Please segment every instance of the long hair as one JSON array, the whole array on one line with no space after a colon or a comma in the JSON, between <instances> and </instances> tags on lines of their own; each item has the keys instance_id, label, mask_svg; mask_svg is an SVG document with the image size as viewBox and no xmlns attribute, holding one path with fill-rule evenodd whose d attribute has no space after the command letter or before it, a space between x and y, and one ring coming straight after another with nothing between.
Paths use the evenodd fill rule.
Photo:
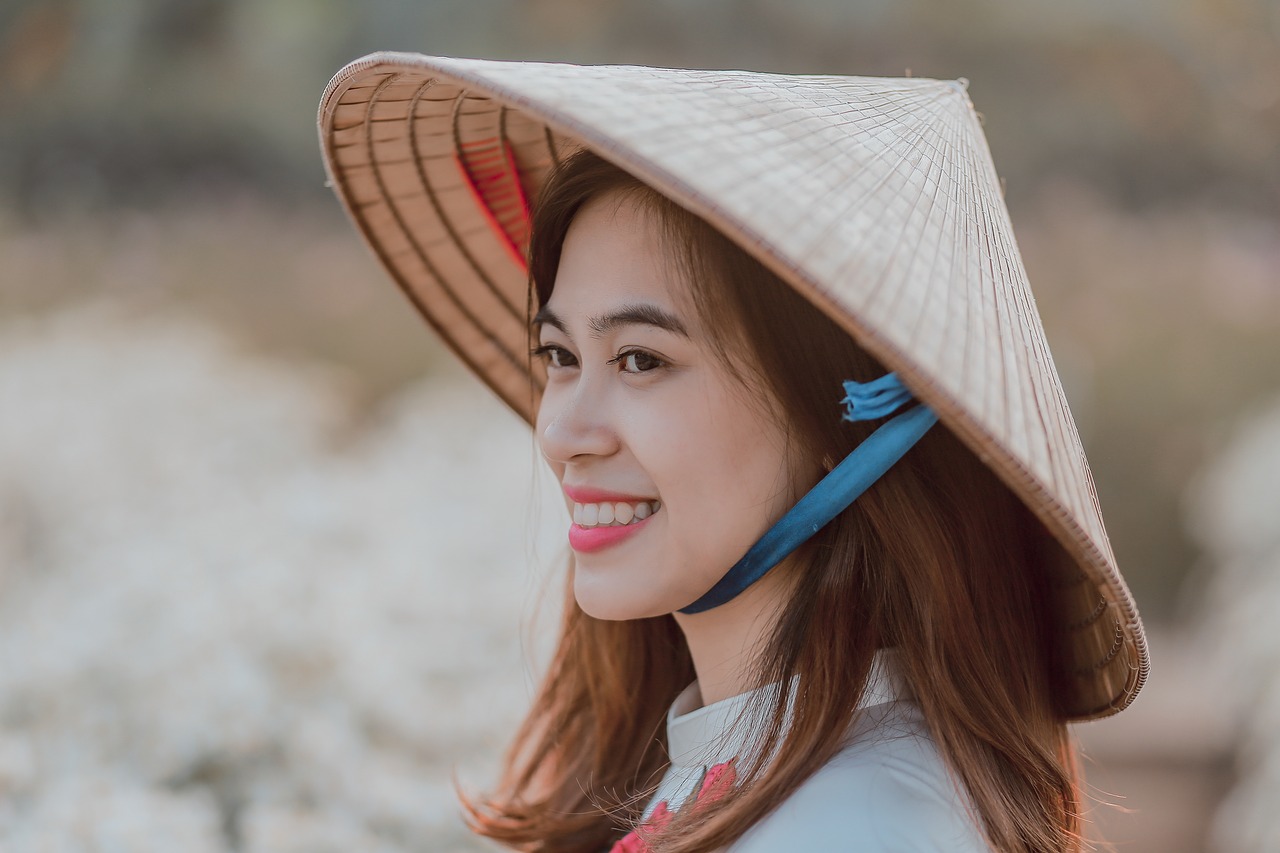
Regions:
<instances>
[{"instance_id":1,"label":"long hair","mask_svg":"<svg viewBox=\"0 0 1280 853\"><path fill-rule=\"evenodd\" d=\"M798 679L799 689L788 719L778 691L760 691L771 699L758 758L739 772L731 794L679 811L664 831L645 835L649 849L666 853L709 853L732 844L836 755L853 723L877 648L896 647L899 666L939 750L972 806L972 819L999 851L1075 851L1080 849L1078 771L1066 724L1055 708L1043 562L1044 533L1030 512L946 427L938 425L850 507L797 551L794 590L754 665L759 687ZM672 616L608 622L587 616L573 599L571 564L559 643L530 711L516 734L496 790L481 800L462 799L473 831L520 850L598 853L632 827L668 765L664 717L675 696L696 677L683 637ZM582 151L566 159L547 181L534 212L530 261L532 310L549 299L569 223L588 198L620 192L656 218L668 253L692 281L695 304L725 362L747 367L740 379L778 402L792 442L810 460L840 460L855 448L874 427L840 422L836 402L843 379L869 380L886 371L833 321L710 225L592 153Z\"/></svg>"}]
</instances>

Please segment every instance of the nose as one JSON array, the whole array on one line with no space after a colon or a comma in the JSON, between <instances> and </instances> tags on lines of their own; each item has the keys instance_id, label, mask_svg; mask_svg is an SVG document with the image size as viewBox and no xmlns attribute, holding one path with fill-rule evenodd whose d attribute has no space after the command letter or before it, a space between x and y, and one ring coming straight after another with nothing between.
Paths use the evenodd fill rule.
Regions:
<instances>
[{"instance_id":1,"label":"nose","mask_svg":"<svg viewBox=\"0 0 1280 853\"><path fill-rule=\"evenodd\" d=\"M536 422L540 451L549 462L563 464L583 461L591 456L605 457L614 454L619 448L619 439L610 419L606 390L602 383L583 377L571 384L549 383L540 402Z\"/></svg>"}]
</instances>

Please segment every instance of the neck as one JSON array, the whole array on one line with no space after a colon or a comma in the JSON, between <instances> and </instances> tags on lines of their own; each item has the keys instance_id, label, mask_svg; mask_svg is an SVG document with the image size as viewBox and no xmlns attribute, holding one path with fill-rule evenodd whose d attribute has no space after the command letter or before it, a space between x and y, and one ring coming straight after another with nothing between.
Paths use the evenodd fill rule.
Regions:
<instances>
[{"instance_id":1,"label":"neck","mask_svg":"<svg viewBox=\"0 0 1280 853\"><path fill-rule=\"evenodd\" d=\"M756 661L773 631L778 618L792 591L788 560L778 566L735 598L719 606L697 614L673 613L674 618L684 634L698 681L702 704L707 705L744 693L758 686Z\"/></svg>"}]
</instances>

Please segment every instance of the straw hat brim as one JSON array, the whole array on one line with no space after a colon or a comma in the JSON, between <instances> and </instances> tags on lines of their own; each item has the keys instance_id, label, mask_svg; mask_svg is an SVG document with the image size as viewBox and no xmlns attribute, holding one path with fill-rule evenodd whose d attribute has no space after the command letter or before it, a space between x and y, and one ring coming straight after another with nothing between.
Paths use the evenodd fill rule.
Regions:
<instances>
[{"instance_id":1,"label":"straw hat brim","mask_svg":"<svg viewBox=\"0 0 1280 853\"><path fill-rule=\"evenodd\" d=\"M531 422L544 379L527 356L527 246L530 203L551 167L569 151L584 145L710 222L825 312L890 369L1023 500L1048 531L1041 566L1054 590L1055 682L1061 713L1072 720L1104 717L1129 705L1148 675L1148 651L1136 607L1115 563L1079 437L1047 345L983 134L962 82L936 80L813 76L474 60L381 52L349 64L331 80L319 108L320 138L331 183L357 227L391 275L451 348L514 410Z\"/></svg>"}]
</instances>

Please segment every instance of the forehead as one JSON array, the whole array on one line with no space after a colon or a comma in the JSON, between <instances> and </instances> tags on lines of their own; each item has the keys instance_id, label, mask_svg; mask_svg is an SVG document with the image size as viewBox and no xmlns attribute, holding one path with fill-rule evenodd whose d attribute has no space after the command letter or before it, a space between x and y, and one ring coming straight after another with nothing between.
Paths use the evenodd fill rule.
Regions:
<instances>
[{"instance_id":1,"label":"forehead","mask_svg":"<svg viewBox=\"0 0 1280 853\"><path fill-rule=\"evenodd\" d=\"M653 303L681 316L690 324L694 323L692 294L688 277L673 252L657 212L630 193L612 192L590 198L576 214L566 233L555 279L547 306L562 316L583 312L589 313L622 301Z\"/></svg>"}]
</instances>

